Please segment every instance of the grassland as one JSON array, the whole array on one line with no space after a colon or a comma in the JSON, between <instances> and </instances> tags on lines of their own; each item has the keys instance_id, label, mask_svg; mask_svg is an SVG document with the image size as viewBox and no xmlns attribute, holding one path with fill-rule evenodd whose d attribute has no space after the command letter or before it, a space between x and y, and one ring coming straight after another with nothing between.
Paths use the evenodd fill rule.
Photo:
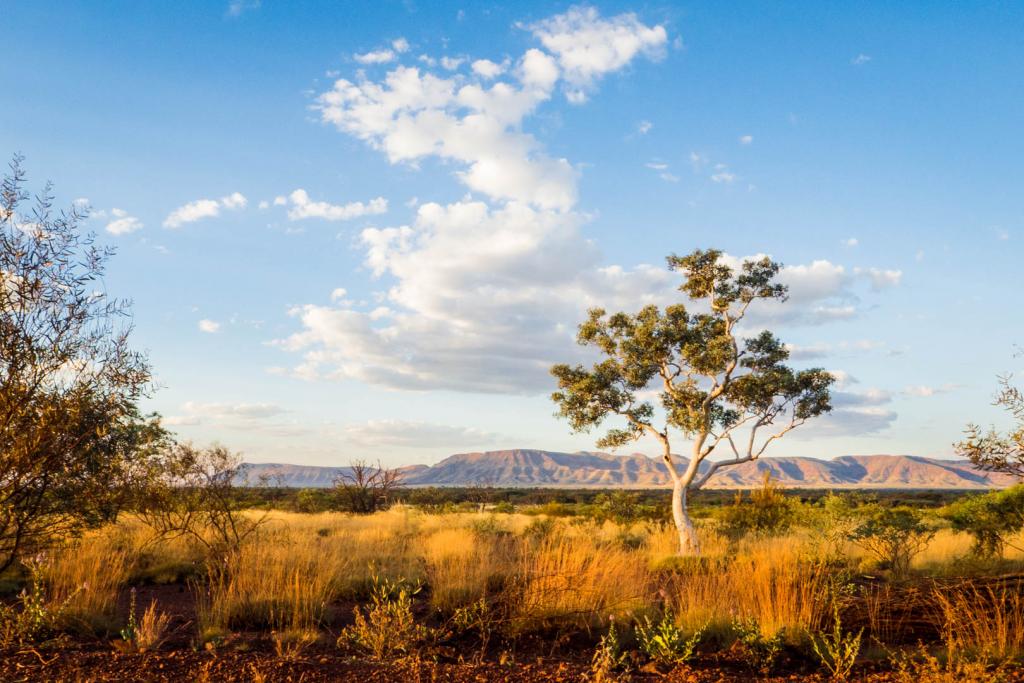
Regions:
<instances>
[{"instance_id":1,"label":"grassland","mask_svg":"<svg viewBox=\"0 0 1024 683\"><path fill-rule=\"evenodd\" d=\"M431 512L404 504L370 515L272 511L260 530L239 547L216 552L187 537L160 538L132 515L40 557L5 578L1 680L464 680L722 680L853 679L917 681L1014 680L1024 653L1024 596L1019 575L1024 566L1024 539L1013 538L999 558L974 558L971 537L936 523L907 571L898 576L819 504L806 504L783 530L736 532L720 514L706 514L699 525L703 551L699 558L677 558L675 530L657 520L617 521L592 515L544 514L545 506L523 506L513 511Z\"/></svg>"}]
</instances>

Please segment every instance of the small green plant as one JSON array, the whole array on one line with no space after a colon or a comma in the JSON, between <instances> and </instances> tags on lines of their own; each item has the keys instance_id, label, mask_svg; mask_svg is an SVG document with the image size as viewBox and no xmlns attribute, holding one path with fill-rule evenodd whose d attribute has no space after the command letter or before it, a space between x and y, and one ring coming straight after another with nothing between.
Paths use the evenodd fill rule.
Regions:
<instances>
[{"instance_id":1,"label":"small green plant","mask_svg":"<svg viewBox=\"0 0 1024 683\"><path fill-rule=\"evenodd\" d=\"M339 646L351 646L363 651L381 662L398 654L409 654L428 634L427 628L416 623L412 611L413 596L420 591L419 586L409 586L403 579L391 580L374 576L371 591L371 605L365 609L355 608L354 613L355 623L343 630L338 640Z\"/></svg>"},{"instance_id":2,"label":"small green plant","mask_svg":"<svg viewBox=\"0 0 1024 683\"><path fill-rule=\"evenodd\" d=\"M474 632L480 640L480 659L482 660L487 650L491 636L498 624L494 611L485 598L481 597L474 602L457 608L449 619L448 627L451 632L457 635L461 635Z\"/></svg>"},{"instance_id":3,"label":"small green plant","mask_svg":"<svg viewBox=\"0 0 1024 683\"><path fill-rule=\"evenodd\" d=\"M767 675L772 671L782 651L783 641L785 633L783 629L779 629L775 634L769 637L765 635L756 619L751 618L747 619L733 619L732 628L737 637L737 641L741 646L746 657L753 668L763 674Z\"/></svg>"},{"instance_id":4,"label":"small green plant","mask_svg":"<svg viewBox=\"0 0 1024 683\"><path fill-rule=\"evenodd\" d=\"M80 591L81 587L70 593L60 604L55 604L49 599L43 576L43 561L40 557L26 562L30 582L20 593L15 604L11 605L0 604L0 647L22 646L35 643L57 632L71 602Z\"/></svg>"},{"instance_id":5,"label":"small green plant","mask_svg":"<svg viewBox=\"0 0 1024 683\"><path fill-rule=\"evenodd\" d=\"M860 652L863 628L855 634L843 631L839 610L838 601L833 600L833 627L831 633L825 633L811 637L812 649L834 680L846 681Z\"/></svg>"},{"instance_id":6,"label":"small green plant","mask_svg":"<svg viewBox=\"0 0 1024 683\"><path fill-rule=\"evenodd\" d=\"M617 672L625 668L628 662L628 655L624 650L615 627L614 619L610 623L608 632L601 639L592 658L590 671L587 680L591 683L611 683L618 680Z\"/></svg>"},{"instance_id":7,"label":"small green plant","mask_svg":"<svg viewBox=\"0 0 1024 683\"><path fill-rule=\"evenodd\" d=\"M666 610L659 621L653 623L649 616L636 623L636 636L641 651L652 661L659 665L671 666L683 663L691 659L703 635L706 625L688 637L677 625L671 612Z\"/></svg>"}]
</instances>

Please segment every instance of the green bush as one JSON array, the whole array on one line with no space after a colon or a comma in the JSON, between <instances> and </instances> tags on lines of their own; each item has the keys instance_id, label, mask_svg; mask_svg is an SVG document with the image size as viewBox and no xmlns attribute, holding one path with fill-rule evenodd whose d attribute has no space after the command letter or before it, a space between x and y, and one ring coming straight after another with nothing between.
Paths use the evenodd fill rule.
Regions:
<instances>
[{"instance_id":1,"label":"green bush","mask_svg":"<svg viewBox=\"0 0 1024 683\"><path fill-rule=\"evenodd\" d=\"M937 529L926 521L921 511L908 507L885 508L875 505L867 509L864 519L853 532L851 539L877 558L884 568L890 569L895 577L899 578L907 576L912 559L923 550L935 535Z\"/></svg>"},{"instance_id":2,"label":"green bush","mask_svg":"<svg viewBox=\"0 0 1024 683\"><path fill-rule=\"evenodd\" d=\"M1002 557L1007 538L1024 528L1024 484L1019 484L1010 488L981 495L965 497L949 505L940 511L940 515L949 521L955 530L968 533L974 537L972 552L976 557L990 559Z\"/></svg>"},{"instance_id":3,"label":"green bush","mask_svg":"<svg viewBox=\"0 0 1024 683\"><path fill-rule=\"evenodd\" d=\"M723 529L729 537L738 538L751 533L770 535L781 534L790 528L796 515L798 503L785 495L780 487L771 481L770 473L766 471L763 484L759 489L752 490L746 500L741 492L737 492L733 505L724 508L721 516Z\"/></svg>"}]
</instances>

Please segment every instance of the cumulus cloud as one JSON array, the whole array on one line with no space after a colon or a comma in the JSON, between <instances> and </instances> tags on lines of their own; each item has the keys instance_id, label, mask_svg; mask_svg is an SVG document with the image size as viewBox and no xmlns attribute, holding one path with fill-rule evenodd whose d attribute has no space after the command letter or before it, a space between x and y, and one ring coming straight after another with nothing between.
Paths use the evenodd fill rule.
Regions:
<instances>
[{"instance_id":1,"label":"cumulus cloud","mask_svg":"<svg viewBox=\"0 0 1024 683\"><path fill-rule=\"evenodd\" d=\"M219 332L221 325L220 323L209 319L203 319L198 322L198 329L203 332L211 334Z\"/></svg>"},{"instance_id":2,"label":"cumulus cloud","mask_svg":"<svg viewBox=\"0 0 1024 683\"><path fill-rule=\"evenodd\" d=\"M567 97L574 103L584 102L595 81L606 73L622 69L640 54L656 60L664 55L667 38L666 29L662 26L649 26L644 24L631 12L603 19L595 7L575 6L564 13L526 26L547 50L556 56L566 84Z\"/></svg>"},{"instance_id":3,"label":"cumulus cloud","mask_svg":"<svg viewBox=\"0 0 1024 683\"><path fill-rule=\"evenodd\" d=\"M350 220L359 217L386 213L388 209L388 201L382 197L375 198L365 203L358 201L340 205L335 205L321 201L312 201L305 190L300 188L293 191L288 197L291 207L288 212L288 218L293 221L311 218L318 218L330 221ZM277 198L274 205L278 205Z\"/></svg>"},{"instance_id":4,"label":"cumulus cloud","mask_svg":"<svg viewBox=\"0 0 1024 683\"><path fill-rule=\"evenodd\" d=\"M395 389L512 393L532 393L550 390L549 365L581 352L574 343L575 327L590 307L633 310L645 304L677 301L679 277L661 265L609 266L583 231L589 217L576 209L577 172L566 159L553 159L522 126L561 82L571 90L591 92L599 76L624 67L638 55L655 56L664 39L664 28L643 26L632 13L602 20L593 9L577 9L530 27L545 49L531 48L493 79L477 73L440 74L399 64L378 80L342 78L318 97L316 106L325 122L381 151L393 163L413 163L429 157L454 162L457 180L479 195L446 204L420 202L410 223L363 229L356 242L367 268L381 284L371 303L353 303L341 295L332 300L295 306L290 310L298 329L273 344L302 358L289 372L305 379L351 379ZM791 304L762 310L755 321L817 322L856 315L860 307L854 286L863 281L841 266L823 261L785 268L782 278L791 288ZM569 35L577 35L577 48L566 42Z\"/></svg>"},{"instance_id":5,"label":"cumulus cloud","mask_svg":"<svg viewBox=\"0 0 1024 683\"><path fill-rule=\"evenodd\" d=\"M492 445L498 441L500 435L476 429L420 422L397 420L372 420L362 423L348 425L342 429L341 435L354 445L377 447L435 448L464 449Z\"/></svg>"},{"instance_id":6,"label":"cumulus cloud","mask_svg":"<svg viewBox=\"0 0 1024 683\"><path fill-rule=\"evenodd\" d=\"M665 40L665 28L643 26L632 13L602 20L593 8L573 8L569 12L529 27L550 52L532 47L506 69L487 59L473 62L476 81L461 75L441 76L408 66L397 66L380 81L338 79L330 90L319 96L316 107L325 121L385 152L392 163L411 163L430 155L457 162L464 167L456 175L466 186L493 199L525 201L546 208L569 210L576 202L576 172L565 159L552 158L543 153L534 137L522 131L521 122L548 98L560 77L576 94L593 87L600 76L624 67L639 54L652 55ZM442 68L458 70L462 59L441 58Z\"/></svg>"},{"instance_id":7,"label":"cumulus cloud","mask_svg":"<svg viewBox=\"0 0 1024 683\"><path fill-rule=\"evenodd\" d=\"M218 216L222 209L237 210L244 208L248 203L246 197L237 191L218 200L208 199L202 199L187 203L171 212L163 222L164 227L173 229L206 218Z\"/></svg>"},{"instance_id":8,"label":"cumulus cloud","mask_svg":"<svg viewBox=\"0 0 1024 683\"><path fill-rule=\"evenodd\" d=\"M358 63L366 65L382 64L394 61L397 57L395 51L388 49L382 49L354 55L352 56Z\"/></svg>"},{"instance_id":9,"label":"cumulus cloud","mask_svg":"<svg viewBox=\"0 0 1024 683\"><path fill-rule=\"evenodd\" d=\"M748 145L752 144L753 140L754 139L752 135L744 135L739 138L740 145Z\"/></svg>"},{"instance_id":10,"label":"cumulus cloud","mask_svg":"<svg viewBox=\"0 0 1024 683\"><path fill-rule=\"evenodd\" d=\"M473 72L486 79L492 79L502 74L507 69L507 64L500 64L487 59L480 59L474 61L471 66Z\"/></svg>"},{"instance_id":11,"label":"cumulus cloud","mask_svg":"<svg viewBox=\"0 0 1024 683\"><path fill-rule=\"evenodd\" d=\"M900 284L902 277L902 270L882 269L873 267L871 268L854 268L854 274L867 279L871 284L872 288L876 290L881 290L897 286Z\"/></svg>"},{"instance_id":12,"label":"cumulus cloud","mask_svg":"<svg viewBox=\"0 0 1024 683\"><path fill-rule=\"evenodd\" d=\"M851 59L851 64L858 66L865 64L871 61L871 56L863 53L860 53L855 57Z\"/></svg>"},{"instance_id":13,"label":"cumulus cloud","mask_svg":"<svg viewBox=\"0 0 1024 683\"><path fill-rule=\"evenodd\" d=\"M131 216L125 211L119 208L113 208L110 212L113 219L106 224L105 230L112 235L122 235L134 232L143 228L143 224L138 218Z\"/></svg>"}]
</instances>

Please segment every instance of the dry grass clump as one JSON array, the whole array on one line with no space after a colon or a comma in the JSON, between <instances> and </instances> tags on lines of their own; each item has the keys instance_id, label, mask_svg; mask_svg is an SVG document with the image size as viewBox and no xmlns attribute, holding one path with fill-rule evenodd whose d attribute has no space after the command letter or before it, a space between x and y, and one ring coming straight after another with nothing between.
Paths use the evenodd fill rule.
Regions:
<instances>
[{"instance_id":1,"label":"dry grass clump","mask_svg":"<svg viewBox=\"0 0 1024 683\"><path fill-rule=\"evenodd\" d=\"M820 566L807 560L802 544L789 536L759 540L743 545L732 555L703 558L681 566L671 585L669 603L681 626L692 631L708 623L712 630L719 633L727 632L735 620L754 621L765 637L773 637L784 629L789 639L799 639L818 628L825 606L825 575Z\"/></svg>"},{"instance_id":2,"label":"dry grass clump","mask_svg":"<svg viewBox=\"0 0 1024 683\"><path fill-rule=\"evenodd\" d=\"M936 589L933 594L938 616L948 647L961 651L972 658L989 662L1001 662L1018 661L1024 656L1024 596L1018 591L1007 588L981 587L968 583L961 587Z\"/></svg>"},{"instance_id":3,"label":"dry grass clump","mask_svg":"<svg viewBox=\"0 0 1024 683\"><path fill-rule=\"evenodd\" d=\"M424 559L426 567L426 580L431 588L430 597L431 604L441 612L452 613L487 596L488 592L504 584L511 569L512 560L508 544L498 537L475 533L469 528L457 527L437 531L421 539L418 549Z\"/></svg>"},{"instance_id":4,"label":"dry grass clump","mask_svg":"<svg viewBox=\"0 0 1024 683\"><path fill-rule=\"evenodd\" d=\"M132 557L130 550L124 548L124 540L114 529L90 534L74 543L66 545L40 559L35 569L45 590L46 599L51 604L61 606L61 626L69 630L97 633L113 630L115 623L115 613L119 591L126 583L130 572Z\"/></svg>"},{"instance_id":5,"label":"dry grass clump","mask_svg":"<svg viewBox=\"0 0 1024 683\"><path fill-rule=\"evenodd\" d=\"M257 628L268 627L277 631L315 630L323 617L326 606L335 594L334 572L345 568L339 555L323 544L311 539L300 540L285 532L263 537L257 542L244 545L237 551L228 555L222 566L212 568L209 583L198 591L197 612L201 629L205 632L218 632L238 628Z\"/></svg>"},{"instance_id":6,"label":"dry grass clump","mask_svg":"<svg viewBox=\"0 0 1024 683\"><path fill-rule=\"evenodd\" d=\"M510 620L513 631L534 630L553 623L591 627L610 616L630 618L649 607L652 574L640 552L602 543L600 539L584 536L574 537L556 535L539 541L535 547L523 548L514 585L509 587Z\"/></svg>"}]
</instances>

